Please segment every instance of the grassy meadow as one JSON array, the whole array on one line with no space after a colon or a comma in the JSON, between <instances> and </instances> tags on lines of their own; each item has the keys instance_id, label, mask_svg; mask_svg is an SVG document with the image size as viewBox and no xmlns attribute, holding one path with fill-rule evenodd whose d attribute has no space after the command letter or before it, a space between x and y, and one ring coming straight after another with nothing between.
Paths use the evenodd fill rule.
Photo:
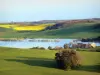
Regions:
<instances>
[{"instance_id":1,"label":"grassy meadow","mask_svg":"<svg viewBox=\"0 0 100 75\"><path fill-rule=\"evenodd\" d=\"M82 58L82 66L79 68L75 70L73 70L65 71L57 68L56 63L54 59L55 57L55 53L58 51L50 50L40 50L28 49L24 49L8 48L0 47L0 75L100 75L100 62L99 58L100 56L100 52L93 52L83 51L79 51L80 54Z\"/></svg>"}]
</instances>

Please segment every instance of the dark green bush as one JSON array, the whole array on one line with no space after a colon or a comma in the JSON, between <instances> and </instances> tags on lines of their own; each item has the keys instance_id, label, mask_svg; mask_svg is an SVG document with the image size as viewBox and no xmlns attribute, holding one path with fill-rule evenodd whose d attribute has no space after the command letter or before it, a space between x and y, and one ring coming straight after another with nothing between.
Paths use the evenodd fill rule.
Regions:
<instances>
[{"instance_id":1,"label":"dark green bush","mask_svg":"<svg viewBox=\"0 0 100 75\"><path fill-rule=\"evenodd\" d=\"M100 47L96 47L96 48L89 49L89 51L96 52L100 52Z\"/></svg>"},{"instance_id":2,"label":"dark green bush","mask_svg":"<svg viewBox=\"0 0 100 75\"><path fill-rule=\"evenodd\" d=\"M83 51L79 48L75 49L78 51Z\"/></svg>"},{"instance_id":3,"label":"dark green bush","mask_svg":"<svg viewBox=\"0 0 100 75\"><path fill-rule=\"evenodd\" d=\"M45 50L45 48L43 47L41 47L38 49Z\"/></svg>"},{"instance_id":4,"label":"dark green bush","mask_svg":"<svg viewBox=\"0 0 100 75\"><path fill-rule=\"evenodd\" d=\"M52 47L50 46L47 48L50 50L52 50Z\"/></svg>"},{"instance_id":5,"label":"dark green bush","mask_svg":"<svg viewBox=\"0 0 100 75\"><path fill-rule=\"evenodd\" d=\"M97 47L96 52L100 52L100 48L98 48Z\"/></svg>"},{"instance_id":6,"label":"dark green bush","mask_svg":"<svg viewBox=\"0 0 100 75\"><path fill-rule=\"evenodd\" d=\"M80 66L80 60L81 62L79 54L74 50L68 49L70 50L66 49L68 50L64 50L55 54L56 57L55 57L57 64L58 68L67 70L76 68L76 67Z\"/></svg>"},{"instance_id":7,"label":"dark green bush","mask_svg":"<svg viewBox=\"0 0 100 75\"><path fill-rule=\"evenodd\" d=\"M30 49L38 49L45 50L45 48L43 47L34 47Z\"/></svg>"}]
</instances>

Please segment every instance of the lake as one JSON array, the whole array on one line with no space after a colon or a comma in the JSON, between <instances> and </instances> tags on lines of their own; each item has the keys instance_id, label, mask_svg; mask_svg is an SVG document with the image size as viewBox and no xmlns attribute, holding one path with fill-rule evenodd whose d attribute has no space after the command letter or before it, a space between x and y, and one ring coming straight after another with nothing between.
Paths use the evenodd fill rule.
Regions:
<instances>
[{"instance_id":1,"label":"lake","mask_svg":"<svg viewBox=\"0 0 100 75\"><path fill-rule=\"evenodd\" d=\"M14 41L15 40L11 41L13 40L5 41L0 41L0 47L6 47L19 48L30 48L39 46L40 47L48 48L48 46L54 47L57 46L63 47L63 45L67 43L68 44L71 42L75 41L77 39L22 39L24 40L20 40ZM97 46L100 46L100 43L96 43ZM81 42L84 43L93 43L91 42ZM73 42L75 43L80 42L82 41L76 41L78 42Z\"/></svg>"}]
</instances>

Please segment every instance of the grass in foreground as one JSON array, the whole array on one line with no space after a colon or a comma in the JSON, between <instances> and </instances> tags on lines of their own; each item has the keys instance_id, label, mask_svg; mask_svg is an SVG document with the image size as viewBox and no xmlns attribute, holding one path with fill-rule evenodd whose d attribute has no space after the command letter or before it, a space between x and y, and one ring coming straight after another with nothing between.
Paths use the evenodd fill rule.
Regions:
<instances>
[{"instance_id":1,"label":"grass in foreground","mask_svg":"<svg viewBox=\"0 0 100 75\"><path fill-rule=\"evenodd\" d=\"M57 68L56 63L54 59L56 51L44 50L40 50L24 49L20 49L8 48L4 48L0 47L0 75L100 75L100 59L99 61L100 52L85 52L87 51L80 52L81 55L83 60L82 61L82 66L78 69L76 70L66 71L58 69Z\"/></svg>"}]
</instances>

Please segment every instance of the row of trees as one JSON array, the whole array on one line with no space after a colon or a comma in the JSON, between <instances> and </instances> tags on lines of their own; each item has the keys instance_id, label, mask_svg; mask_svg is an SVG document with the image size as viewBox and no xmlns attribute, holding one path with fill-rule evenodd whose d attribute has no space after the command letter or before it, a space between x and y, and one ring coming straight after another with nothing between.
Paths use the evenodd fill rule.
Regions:
<instances>
[{"instance_id":1,"label":"row of trees","mask_svg":"<svg viewBox=\"0 0 100 75\"><path fill-rule=\"evenodd\" d=\"M69 47L69 45L68 44L64 44L64 46L63 47L59 47L57 46L54 48L53 49L50 45L48 48L50 50L57 50L64 49L68 49Z\"/></svg>"},{"instance_id":2,"label":"row of trees","mask_svg":"<svg viewBox=\"0 0 100 75\"><path fill-rule=\"evenodd\" d=\"M58 50L64 49L62 47L57 47L53 48L50 46L47 48L50 50ZM36 46L38 47L33 47L30 49L41 49L46 50L44 49L46 48L42 47ZM69 48L68 44L64 44L64 48L65 49Z\"/></svg>"},{"instance_id":3,"label":"row of trees","mask_svg":"<svg viewBox=\"0 0 100 75\"><path fill-rule=\"evenodd\" d=\"M44 47L40 47L36 46L38 47L34 47L30 49L38 49L45 50L45 48Z\"/></svg>"}]
</instances>

